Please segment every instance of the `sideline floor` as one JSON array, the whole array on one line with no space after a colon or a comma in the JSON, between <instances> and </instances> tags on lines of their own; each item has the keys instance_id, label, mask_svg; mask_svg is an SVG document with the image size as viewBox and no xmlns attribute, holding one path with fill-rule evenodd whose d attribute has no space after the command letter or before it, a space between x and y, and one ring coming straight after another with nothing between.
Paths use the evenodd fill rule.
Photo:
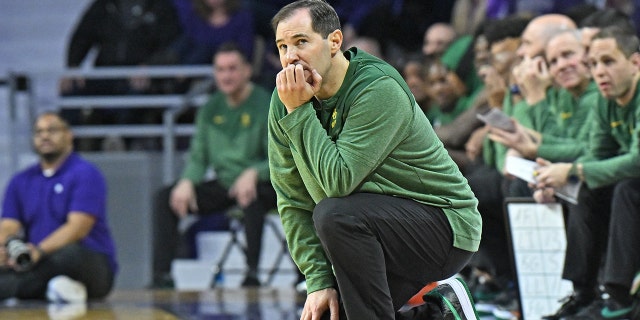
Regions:
<instances>
[{"instance_id":1,"label":"sideline floor","mask_svg":"<svg viewBox=\"0 0 640 320\"><path fill-rule=\"evenodd\" d=\"M67 320L76 319L133 319L137 320L158 319L162 320L189 319L210 319L221 320L225 319L280 320L299 319L297 313L304 300L294 289L271 288L249 289L240 289L218 288L208 291L194 292L163 290L115 291L104 301L78 305L71 304L63 305L49 304L45 302L8 300L0 308L0 319L30 320L37 319Z\"/></svg>"},{"instance_id":2,"label":"sideline floor","mask_svg":"<svg viewBox=\"0 0 640 320\"><path fill-rule=\"evenodd\" d=\"M71 304L63 305L51 304L41 301L26 301L8 300L0 304L0 319L21 320L104 320L248 320L298 320L300 310L304 302L304 296L299 294L292 288L265 288L255 289L231 288L217 288L206 291L142 290L115 290L105 301L77 305ZM482 320L494 320L494 317L483 317Z\"/></svg>"}]
</instances>

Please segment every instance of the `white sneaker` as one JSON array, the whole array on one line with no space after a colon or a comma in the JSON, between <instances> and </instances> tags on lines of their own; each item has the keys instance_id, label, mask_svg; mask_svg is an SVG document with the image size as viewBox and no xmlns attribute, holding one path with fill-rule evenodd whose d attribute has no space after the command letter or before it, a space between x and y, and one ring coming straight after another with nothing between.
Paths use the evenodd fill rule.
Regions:
<instances>
[{"instance_id":1,"label":"white sneaker","mask_svg":"<svg viewBox=\"0 0 640 320\"><path fill-rule=\"evenodd\" d=\"M50 303L47 307L47 313L49 317L49 320L71 320L78 319L86 315L87 311L87 303L70 303L66 304L54 303Z\"/></svg>"},{"instance_id":2,"label":"white sneaker","mask_svg":"<svg viewBox=\"0 0 640 320\"><path fill-rule=\"evenodd\" d=\"M47 299L52 302L63 303L82 303L87 301L87 296L86 287L81 283L63 275L52 278L48 283L47 290Z\"/></svg>"}]
</instances>

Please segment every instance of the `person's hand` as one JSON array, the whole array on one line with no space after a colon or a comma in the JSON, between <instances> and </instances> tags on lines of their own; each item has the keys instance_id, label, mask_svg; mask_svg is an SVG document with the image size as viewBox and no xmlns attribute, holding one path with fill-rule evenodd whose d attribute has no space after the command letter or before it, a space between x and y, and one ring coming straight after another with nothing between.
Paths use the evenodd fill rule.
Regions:
<instances>
[{"instance_id":1,"label":"person's hand","mask_svg":"<svg viewBox=\"0 0 640 320\"><path fill-rule=\"evenodd\" d=\"M536 187L538 189L542 189L550 187L555 188L563 186L567 183L568 174L571 168L572 163L551 163L544 159L539 158L535 160L540 166L534 173L537 182Z\"/></svg>"},{"instance_id":2,"label":"person's hand","mask_svg":"<svg viewBox=\"0 0 640 320\"><path fill-rule=\"evenodd\" d=\"M485 126L477 129L471 134L469 138L465 144L465 148L466 154L469 159L474 160L482 153L483 145L485 139L489 130L489 126Z\"/></svg>"},{"instance_id":3,"label":"person's hand","mask_svg":"<svg viewBox=\"0 0 640 320\"><path fill-rule=\"evenodd\" d=\"M175 185L171 192L170 199L170 206L175 214L180 217L184 217L190 212L198 212L197 202L197 198L193 184L190 180L182 179Z\"/></svg>"},{"instance_id":4,"label":"person's hand","mask_svg":"<svg viewBox=\"0 0 640 320\"><path fill-rule=\"evenodd\" d=\"M339 304L337 291L333 288L328 288L310 293L307 297L303 308L300 320L320 320L322 316L328 309L330 313L330 320L339 320Z\"/></svg>"},{"instance_id":5,"label":"person's hand","mask_svg":"<svg viewBox=\"0 0 640 320\"><path fill-rule=\"evenodd\" d=\"M511 132L494 127L490 127L490 131L489 138L494 141L504 145L509 148L512 148L516 150L525 158L532 159L536 157L540 143L540 139L535 139L529 129L526 128L518 122L514 120L516 131Z\"/></svg>"},{"instance_id":6,"label":"person's hand","mask_svg":"<svg viewBox=\"0 0 640 320\"><path fill-rule=\"evenodd\" d=\"M235 181L229 190L229 197L237 199L236 201L240 208L245 208L254 201L257 197L257 190L258 174L257 170L253 168L249 168L242 172L241 174Z\"/></svg>"},{"instance_id":7,"label":"person's hand","mask_svg":"<svg viewBox=\"0 0 640 320\"><path fill-rule=\"evenodd\" d=\"M514 67L513 74L520 89L527 103L531 105L543 100L545 98L547 89L552 83L552 79L545 61L540 55L532 58L526 57L522 60L518 66Z\"/></svg>"},{"instance_id":8,"label":"person's hand","mask_svg":"<svg viewBox=\"0 0 640 320\"><path fill-rule=\"evenodd\" d=\"M556 191L552 188L542 188L544 189L539 189L535 190L533 196L534 200L538 203L551 203L556 202L556 200L554 196L555 192Z\"/></svg>"},{"instance_id":9,"label":"person's hand","mask_svg":"<svg viewBox=\"0 0 640 320\"><path fill-rule=\"evenodd\" d=\"M288 113L292 112L300 106L308 101L320 90L322 79L320 75L315 69L311 70L301 64L290 64L278 73L276 77L276 86L279 97L287 109Z\"/></svg>"}]
</instances>

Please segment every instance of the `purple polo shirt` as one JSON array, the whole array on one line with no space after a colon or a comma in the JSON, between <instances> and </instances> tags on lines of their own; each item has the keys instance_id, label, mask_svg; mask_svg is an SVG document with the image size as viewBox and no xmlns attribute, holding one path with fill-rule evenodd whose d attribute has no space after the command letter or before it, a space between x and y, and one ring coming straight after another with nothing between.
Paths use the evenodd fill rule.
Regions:
<instances>
[{"instance_id":1,"label":"purple polo shirt","mask_svg":"<svg viewBox=\"0 0 640 320\"><path fill-rule=\"evenodd\" d=\"M88 235L80 241L80 244L91 250L108 255L112 270L117 272L117 266L114 243L106 219L106 201L107 191L105 179L97 167L82 158L77 153L72 153L52 176L46 177L38 163L20 172L13 177L6 188L2 211L2 218L10 218L18 220L24 227L26 237L29 242L37 244L66 222L68 213L75 211L83 212L94 216L96 220L92 229Z\"/></svg>"}]
</instances>

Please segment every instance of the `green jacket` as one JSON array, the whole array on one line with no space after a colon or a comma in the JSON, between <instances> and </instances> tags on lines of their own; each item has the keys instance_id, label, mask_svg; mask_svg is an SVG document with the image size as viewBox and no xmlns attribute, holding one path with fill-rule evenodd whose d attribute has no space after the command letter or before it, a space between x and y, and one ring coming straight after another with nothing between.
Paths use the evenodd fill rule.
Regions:
<instances>
[{"instance_id":1,"label":"green jacket","mask_svg":"<svg viewBox=\"0 0 640 320\"><path fill-rule=\"evenodd\" d=\"M616 183L624 179L640 177L640 81L638 81L632 100L625 106L618 105L615 101L606 99L601 96L595 113L591 130L588 153L575 161L582 164L586 184L591 188L595 188Z\"/></svg>"},{"instance_id":2,"label":"green jacket","mask_svg":"<svg viewBox=\"0 0 640 320\"><path fill-rule=\"evenodd\" d=\"M198 183L203 180L208 169L213 169L219 182L228 189L241 173L249 167L257 168L260 181L269 181L269 175L267 149L267 122L269 98L269 92L255 84L252 92L245 102L234 108L228 105L225 95L219 92L213 93L207 103L197 111L195 133L192 137L190 144L188 160L181 177Z\"/></svg>"},{"instance_id":3,"label":"green jacket","mask_svg":"<svg viewBox=\"0 0 640 320\"><path fill-rule=\"evenodd\" d=\"M334 96L324 101L308 102L288 115L275 90L272 96L269 120L269 159L272 182L277 193L279 210L292 257L306 277L309 292L335 286L332 269L313 227L312 214L315 204L328 197L341 197L360 192L376 193L407 198L442 208L454 232L454 246L469 251L476 251L479 245L482 226L481 218L477 210L477 201L465 179L449 156L399 73L386 62L353 48L343 53L350 63L342 86Z\"/></svg>"}]
</instances>

